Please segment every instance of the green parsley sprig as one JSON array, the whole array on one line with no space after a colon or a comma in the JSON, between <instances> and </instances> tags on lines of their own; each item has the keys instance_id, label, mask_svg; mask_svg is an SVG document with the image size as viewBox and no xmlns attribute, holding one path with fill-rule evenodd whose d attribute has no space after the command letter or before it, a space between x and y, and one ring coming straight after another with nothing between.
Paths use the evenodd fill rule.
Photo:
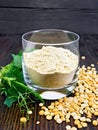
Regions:
<instances>
[{"instance_id":1,"label":"green parsley sprig","mask_svg":"<svg viewBox=\"0 0 98 130\"><path fill-rule=\"evenodd\" d=\"M0 72L0 91L2 95L3 93L6 97L5 101L4 102L5 105L9 107L11 107L13 103L17 102L20 108L21 108L27 111L30 110L28 106L29 106L30 103L41 102L45 103L44 102L44 101L40 95L36 92L33 90L33 86L32 85L32 89L25 84L23 76L22 67L22 53L21 51L18 55L12 54L13 59L12 62L7 65L3 67L1 67Z\"/></svg>"}]
</instances>

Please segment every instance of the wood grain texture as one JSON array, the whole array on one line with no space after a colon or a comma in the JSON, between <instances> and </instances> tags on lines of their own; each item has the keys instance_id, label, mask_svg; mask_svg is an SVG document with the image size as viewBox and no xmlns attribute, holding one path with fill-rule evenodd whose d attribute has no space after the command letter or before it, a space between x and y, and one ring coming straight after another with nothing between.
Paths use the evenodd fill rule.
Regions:
<instances>
[{"instance_id":1,"label":"wood grain texture","mask_svg":"<svg viewBox=\"0 0 98 130\"><path fill-rule=\"evenodd\" d=\"M4 37L6 36L1 36L0 39L0 66L4 66L10 62L12 58L11 55L13 53L18 53L19 51L19 49L20 51L22 47L21 42L21 35L20 37L18 36L9 36L11 37L8 36Z\"/></svg>"},{"instance_id":2,"label":"wood grain texture","mask_svg":"<svg viewBox=\"0 0 98 130\"><path fill-rule=\"evenodd\" d=\"M44 0L13 0L15 1L11 0L6 0L8 1L4 0L0 0L0 7L19 7L23 8L22 7L26 8L30 7L28 8L70 8L74 9L72 8L78 9L76 8L82 9L80 8L85 9L97 9L98 7L98 1L96 0L92 1L94 0L85 0L87 1L83 0L82 1L76 0L61 0L63 1L57 0L46 0L48 1Z\"/></svg>"},{"instance_id":3,"label":"wood grain texture","mask_svg":"<svg viewBox=\"0 0 98 130\"><path fill-rule=\"evenodd\" d=\"M83 1L76 0L70 1L72 0L61 0L63 1L55 0L47 0L49 1L43 0L6 0L0 0L0 34L19 34L32 30L47 28L59 28L76 32L80 33L93 34L98 34L98 29L96 28L98 25L98 1L96 0L81 0Z\"/></svg>"},{"instance_id":4,"label":"wood grain texture","mask_svg":"<svg viewBox=\"0 0 98 130\"><path fill-rule=\"evenodd\" d=\"M3 102L5 98L4 96L0 96L0 130L64 130L67 123L63 122L62 124L58 125L54 120L48 121L46 120L44 116L40 116L38 115L39 109L38 105L36 103L33 113L30 118L30 121L28 122L24 125L20 124L19 120L22 115L21 114L17 105L18 104L14 104L11 108L7 108L3 103ZM86 59L85 60L81 60L81 57L80 60L80 65L82 65L84 64L88 66L89 65L92 63L95 64L95 65L98 71L98 63L97 65L98 59L98 35L81 35L80 33L80 57L82 56L85 55L86 57ZM13 35L11 36L0 36L0 67L2 64L2 66L10 62L11 60L11 53L17 53L21 48L22 50L21 43L21 35ZM98 125L97 127L93 127L91 123L89 123L88 127L80 130L98 130ZM50 101L46 101L46 105L48 105L52 102ZM38 125L36 125L36 121L40 121L40 124ZM73 125L73 121L71 118L71 125Z\"/></svg>"},{"instance_id":5,"label":"wood grain texture","mask_svg":"<svg viewBox=\"0 0 98 130\"><path fill-rule=\"evenodd\" d=\"M97 30L98 24L98 11L97 9L93 10L83 9L74 9L70 8L66 9L53 9L47 8L49 9L39 8L28 9L22 8L0 8L0 34L21 34L25 32L38 29L51 28L58 28L73 31L78 33L87 34L98 34L98 28Z\"/></svg>"}]
</instances>

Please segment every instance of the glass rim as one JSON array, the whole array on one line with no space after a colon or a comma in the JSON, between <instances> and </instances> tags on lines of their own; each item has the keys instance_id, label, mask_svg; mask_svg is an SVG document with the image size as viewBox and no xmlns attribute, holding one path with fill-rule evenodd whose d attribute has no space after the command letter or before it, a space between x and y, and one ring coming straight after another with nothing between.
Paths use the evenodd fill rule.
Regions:
<instances>
[{"instance_id":1,"label":"glass rim","mask_svg":"<svg viewBox=\"0 0 98 130\"><path fill-rule=\"evenodd\" d=\"M73 44L74 42L78 42L80 38L80 36L76 33L71 31L60 29L41 29L39 30L29 31L23 34L22 36L22 40L26 42L29 42L31 44L35 44L39 45L37 44L42 45L49 45L47 46L51 45L55 45L59 46L60 45L64 45L65 43L68 44ZM36 42L30 41L24 38L26 35L33 34L38 32L42 32L40 31L60 31L66 34L73 34L71 35L76 36L76 39L68 42L58 43L46 43Z\"/></svg>"}]
</instances>

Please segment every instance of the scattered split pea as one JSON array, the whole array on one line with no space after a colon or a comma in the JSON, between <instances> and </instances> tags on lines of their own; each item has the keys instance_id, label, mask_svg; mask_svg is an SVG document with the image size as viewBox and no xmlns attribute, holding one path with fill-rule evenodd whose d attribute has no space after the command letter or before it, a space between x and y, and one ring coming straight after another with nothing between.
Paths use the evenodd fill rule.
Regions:
<instances>
[{"instance_id":1,"label":"scattered split pea","mask_svg":"<svg viewBox=\"0 0 98 130\"><path fill-rule=\"evenodd\" d=\"M91 123L95 126L98 126L98 119L92 120L92 116L94 115L97 119L98 115L98 73L94 67L94 64L91 64L91 66L85 67L85 65L82 66L79 70L78 74L78 78L77 85L74 91L73 90L74 97L65 97L53 102L47 107L42 104L39 104L39 105L41 109L39 112L39 115L44 115L48 121L53 119L59 124L61 124L63 122L69 122L70 125L70 119L72 116L74 123L75 127L72 127L69 125L66 126L66 130L77 130L77 128L80 128L87 127L89 122L93 122ZM86 58L80 57L84 59Z\"/></svg>"},{"instance_id":2,"label":"scattered split pea","mask_svg":"<svg viewBox=\"0 0 98 130\"><path fill-rule=\"evenodd\" d=\"M26 117L21 117L20 120L21 123L26 123L27 121Z\"/></svg>"}]
</instances>

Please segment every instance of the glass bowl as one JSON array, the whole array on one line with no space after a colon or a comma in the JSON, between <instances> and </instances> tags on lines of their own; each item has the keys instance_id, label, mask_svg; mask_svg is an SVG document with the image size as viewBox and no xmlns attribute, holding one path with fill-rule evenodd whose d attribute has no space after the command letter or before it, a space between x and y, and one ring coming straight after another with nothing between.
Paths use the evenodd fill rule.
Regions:
<instances>
[{"instance_id":1,"label":"glass bowl","mask_svg":"<svg viewBox=\"0 0 98 130\"><path fill-rule=\"evenodd\" d=\"M44 99L53 100L61 98L68 95L72 92L76 85L77 79L77 70L79 66L79 35L73 32L68 31L64 30L56 29L42 29L44 30L40 30L32 31L28 32L22 35L22 36L23 58L22 63L24 79L27 85L39 93Z\"/></svg>"}]
</instances>

